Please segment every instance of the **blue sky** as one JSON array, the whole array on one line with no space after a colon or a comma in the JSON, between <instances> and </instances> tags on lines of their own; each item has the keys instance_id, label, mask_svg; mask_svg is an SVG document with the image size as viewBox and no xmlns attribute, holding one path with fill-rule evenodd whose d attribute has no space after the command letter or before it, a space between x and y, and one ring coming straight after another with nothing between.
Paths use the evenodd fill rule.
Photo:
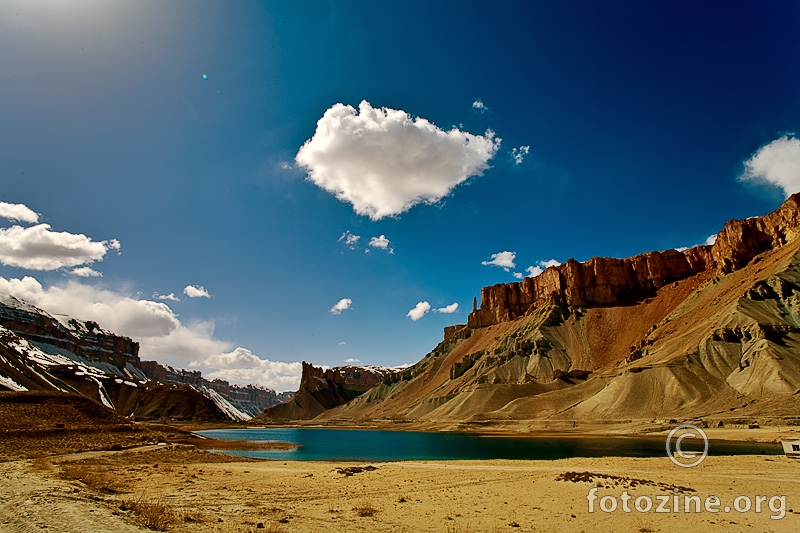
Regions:
<instances>
[{"instance_id":1,"label":"blue sky","mask_svg":"<svg viewBox=\"0 0 800 533\"><path fill-rule=\"evenodd\" d=\"M242 383L257 382L282 390L297 388L301 360L334 367L352 359L382 366L416 362L441 340L443 326L464 322L482 286L515 280L548 261L634 254L702 243L729 219L765 214L800 186L800 43L796 38L800 9L797 2L303 2L7 0L0 4L0 211L0 291L24 297L51 312L72 314L141 340L141 356Z\"/></svg>"}]
</instances>

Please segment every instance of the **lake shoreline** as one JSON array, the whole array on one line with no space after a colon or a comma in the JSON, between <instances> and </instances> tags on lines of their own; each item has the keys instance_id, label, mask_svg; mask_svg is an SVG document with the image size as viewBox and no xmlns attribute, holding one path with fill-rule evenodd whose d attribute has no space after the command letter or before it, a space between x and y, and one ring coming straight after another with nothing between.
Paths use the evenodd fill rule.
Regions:
<instances>
[{"instance_id":1,"label":"lake shoreline","mask_svg":"<svg viewBox=\"0 0 800 533\"><path fill-rule=\"evenodd\" d=\"M170 423L187 431L195 432L218 429L258 429L306 428L353 430L368 430L401 431L433 433L475 434L489 436L546 438L547 437L570 438L609 436L644 437L666 436L674 427L691 421L668 424L641 423L633 424L581 424L573 428L541 428L535 427L519 428L485 428L465 427L451 424L435 427L431 425L419 425L400 427L396 425L372 424L346 424L292 423L251 425L245 423ZM749 442L778 443L782 440L800 438L800 427L777 425L754 428L732 427L701 428L711 440Z\"/></svg>"},{"instance_id":2,"label":"lake shoreline","mask_svg":"<svg viewBox=\"0 0 800 533\"><path fill-rule=\"evenodd\" d=\"M196 432L204 439L204 449L225 451L252 458L299 461L437 461L460 460L474 461L487 460L553 460L574 457L663 457L666 453L665 445L669 436L660 434L630 435L479 434L475 433L397 431L316 427L284 427L215 429ZM779 455L783 453L781 445L772 441L717 439L710 437L708 453L712 455ZM683 451L703 452L704 442L699 434L683 441ZM238 449L229 442L251 442L255 444L266 444L263 449Z\"/></svg>"}]
</instances>

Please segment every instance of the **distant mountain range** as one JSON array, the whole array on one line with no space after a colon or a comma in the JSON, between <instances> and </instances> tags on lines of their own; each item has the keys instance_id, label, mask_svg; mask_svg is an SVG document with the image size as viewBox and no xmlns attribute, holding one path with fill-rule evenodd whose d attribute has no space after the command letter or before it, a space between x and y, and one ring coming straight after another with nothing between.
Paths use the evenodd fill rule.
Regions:
<instances>
[{"instance_id":1,"label":"distant mountain range","mask_svg":"<svg viewBox=\"0 0 800 533\"><path fill-rule=\"evenodd\" d=\"M252 385L242 386L232 385L225 381L204 379L200 372L179 369L152 361L141 361L138 356L139 344L133 340L102 329L97 323L49 313L13 296L0 294L0 390L25 391L58 391L81 394L98 401L122 415L137 420L169 419L217 421L232 420L246 420L291 397L293 393L278 393L268 388Z\"/></svg>"},{"instance_id":2,"label":"distant mountain range","mask_svg":"<svg viewBox=\"0 0 800 533\"><path fill-rule=\"evenodd\" d=\"M703 421L706 425L769 423L800 425L800 194L796 194L767 216L728 222L712 244L681 250L651 252L623 259L597 257L584 262L570 260L523 281L484 287L465 324L446 327L443 341L416 364L402 369L348 366L324 370L304 362L300 390L294 395L203 378L199 373L139 359L137 342L104 330L97 324L49 314L11 296L0 295L0 390L57 390L82 393L133 419L252 420L263 424L310 420L315 424L382 425L404 424L408 427L461 429L567 427L577 423L657 423L674 419Z\"/></svg>"}]
</instances>

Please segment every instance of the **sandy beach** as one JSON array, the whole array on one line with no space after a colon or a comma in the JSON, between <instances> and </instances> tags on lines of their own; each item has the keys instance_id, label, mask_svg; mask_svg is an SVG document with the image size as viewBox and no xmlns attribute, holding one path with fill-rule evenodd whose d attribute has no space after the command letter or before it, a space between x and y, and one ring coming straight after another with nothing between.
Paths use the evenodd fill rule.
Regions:
<instances>
[{"instance_id":1,"label":"sandy beach","mask_svg":"<svg viewBox=\"0 0 800 533\"><path fill-rule=\"evenodd\" d=\"M695 468L678 468L666 458L576 458L552 461L458 461L371 463L295 462L247 460L179 445L164 445L119 452L96 452L0 463L0 529L7 531L137 531L146 526L152 513L165 518L158 526L164 530L214 532L253 531L291 532L312 531L428 531L432 532L507 531L748 531L798 531L800 524L800 461L780 456L709 457ZM591 513L587 495L596 487ZM644 510L649 499L654 505L648 512L637 511L635 505ZM660 503L667 512L654 512ZM683 508L689 497L690 512Z\"/></svg>"}]
</instances>

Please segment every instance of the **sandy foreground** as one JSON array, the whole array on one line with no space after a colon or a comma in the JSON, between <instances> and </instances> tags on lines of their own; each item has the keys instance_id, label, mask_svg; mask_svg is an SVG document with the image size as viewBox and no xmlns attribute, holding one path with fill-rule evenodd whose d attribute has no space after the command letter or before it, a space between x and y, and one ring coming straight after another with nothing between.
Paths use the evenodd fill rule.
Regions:
<instances>
[{"instance_id":1,"label":"sandy foreground","mask_svg":"<svg viewBox=\"0 0 800 533\"><path fill-rule=\"evenodd\" d=\"M148 525L171 531L263 531L274 532L331 531L429 531L434 532L553 531L745 531L749 532L800 531L800 461L780 456L709 457L695 468L675 467L668 458L576 458L552 461L465 461L366 463L251 461L183 446L168 445L113 452L96 452L0 463L0 531L140 531ZM684 512L685 497L697 496L703 508L712 494L720 498L719 512ZM600 507L602 497L613 495L617 510L605 513ZM666 513L655 513L659 496L667 497ZM588 492L597 487L594 512L589 512ZM636 497L641 509L649 498L654 504L649 513L635 510ZM765 497L757 512L757 496ZM612 497L602 501L610 510ZM623 502L623 490L632 498Z\"/></svg>"}]
</instances>

